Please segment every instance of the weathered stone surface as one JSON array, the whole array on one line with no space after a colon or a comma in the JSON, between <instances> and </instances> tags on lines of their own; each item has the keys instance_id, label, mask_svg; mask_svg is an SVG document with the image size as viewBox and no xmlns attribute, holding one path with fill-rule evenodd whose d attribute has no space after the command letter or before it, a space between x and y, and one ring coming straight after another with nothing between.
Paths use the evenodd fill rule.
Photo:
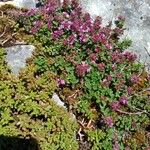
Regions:
<instances>
[{"instance_id":1,"label":"weathered stone surface","mask_svg":"<svg viewBox=\"0 0 150 150\"><path fill-rule=\"evenodd\" d=\"M67 110L67 109L64 102L62 101L61 100L57 94L55 92L52 96L52 100L55 102L56 102L57 105L61 107L62 107ZM72 113L70 113L70 115L72 119L76 119L75 115Z\"/></svg>"},{"instance_id":2,"label":"weathered stone surface","mask_svg":"<svg viewBox=\"0 0 150 150\"><path fill-rule=\"evenodd\" d=\"M111 21L115 19L118 15L124 16L126 20L125 24L126 30L122 38L127 37L129 37L133 42L132 47L130 47L130 51L131 50L137 54L138 54L140 62L141 61L147 64L147 68L149 67L150 69L150 0L81 0L81 3L85 11L89 12L91 14L93 18L98 15L100 16L104 19L103 22L105 25L109 21Z\"/></svg>"},{"instance_id":3,"label":"weathered stone surface","mask_svg":"<svg viewBox=\"0 0 150 150\"><path fill-rule=\"evenodd\" d=\"M25 8L29 9L36 8L36 0L3 0L5 1L0 1L0 6L7 4L10 4L15 6L19 8Z\"/></svg>"},{"instance_id":4,"label":"weathered stone surface","mask_svg":"<svg viewBox=\"0 0 150 150\"><path fill-rule=\"evenodd\" d=\"M12 0L15 2L16 6L22 8L20 7L25 8L29 8L27 9L35 8L36 7L36 3L35 0Z\"/></svg>"},{"instance_id":5,"label":"weathered stone surface","mask_svg":"<svg viewBox=\"0 0 150 150\"><path fill-rule=\"evenodd\" d=\"M57 105L66 109L65 103L60 100L59 96L55 93L54 93L52 97L52 98L56 103Z\"/></svg>"},{"instance_id":6,"label":"weathered stone surface","mask_svg":"<svg viewBox=\"0 0 150 150\"><path fill-rule=\"evenodd\" d=\"M26 63L26 59L32 56L32 53L35 48L34 46L30 45L17 45L15 46L7 47L6 50L7 53L6 60L9 66L11 67L12 71L13 74L18 75L20 69L25 67Z\"/></svg>"}]
</instances>

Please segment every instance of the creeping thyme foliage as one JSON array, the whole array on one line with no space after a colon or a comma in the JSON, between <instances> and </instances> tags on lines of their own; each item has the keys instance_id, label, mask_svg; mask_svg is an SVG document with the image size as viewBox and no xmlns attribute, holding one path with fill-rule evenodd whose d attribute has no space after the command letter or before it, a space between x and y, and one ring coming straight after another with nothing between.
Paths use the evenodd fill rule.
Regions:
<instances>
[{"instance_id":1,"label":"creeping thyme foliage","mask_svg":"<svg viewBox=\"0 0 150 150\"><path fill-rule=\"evenodd\" d=\"M37 105L37 100L40 104L51 95L53 91L57 92L66 105L69 111L74 113L79 125L77 132L77 140L79 141L81 150L81 143L89 143L89 149L95 150L140 149L144 150L150 147L149 129L150 119L150 94L148 90L150 86L149 74L144 70L144 66L137 61L136 62L137 56L129 51L128 48L131 44L131 40L128 39L118 40L123 33L124 18L120 16L115 21L116 27L112 28L110 23L107 27L102 25L102 18L98 17L93 21L88 13L84 13L81 7L76 0L64 0L63 5L54 0L47 0L45 5L38 9L30 10L21 14L18 23L19 28L23 28L27 34L32 34L34 37L42 46L36 51L32 61L34 62L30 68L32 73L35 71L31 70L35 68L38 78L32 74L30 80L24 76L26 73L20 78L22 81L28 88L34 90L30 94L30 100L36 97L36 101L30 106ZM31 107L27 109L19 103L16 107L20 106L22 111L30 114L32 118L37 116L42 109L40 105L37 110ZM54 88L48 80L49 77L48 72L54 75L54 79L57 85ZM59 149L69 149L66 144ZM36 93L42 89L43 92L40 92L37 98ZM42 116L48 115L47 112L43 111ZM65 139L65 135L61 137ZM67 138L71 137L68 134Z\"/></svg>"},{"instance_id":2,"label":"creeping thyme foliage","mask_svg":"<svg viewBox=\"0 0 150 150\"><path fill-rule=\"evenodd\" d=\"M116 27L111 29L111 25L105 26L102 25L102 18L98 17L93 21L89 14L83 12L79 4L75 0L69 1L65 1L61 6L55 2L57 1L49 0L45 6L37 10L30 10L27 14L31 14L23 17L20 24L25 24L28 32L35 35L37 40L42 43L44 50L38 53L39 57L43 57L45 62L48 62L51 58L54 62L45 68L56 73L58 77L57 81L59 87L58 92L61 97L68 106L69 110L73 111L80 123L81 127L78 133L78 140L83 141L87 141L91 143L91 149L111 149L117 145L120 149L124 149L128 147L132 149L143 149L148 146L149 140L146 129L149 124L150 110L148 97L149 95L148 91L142 91L150 86L148 75L144 70L144 66L136 61L137 56L129 51L128 48L131 44L131 40L125 39L119 42L119 38L123 33L124 18L120 16L115 20ZM145 140L138 140L135 135L137 135L141 133ZM37 63L36 63L37 67L44 68Z\"/></svg>"}]
</instances>

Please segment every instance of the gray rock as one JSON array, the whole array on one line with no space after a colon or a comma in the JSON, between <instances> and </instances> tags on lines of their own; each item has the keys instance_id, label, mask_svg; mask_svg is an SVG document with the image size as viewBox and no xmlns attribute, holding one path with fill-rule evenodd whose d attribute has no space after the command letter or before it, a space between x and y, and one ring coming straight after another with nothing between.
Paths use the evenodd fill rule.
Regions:
<instances>
[{"instance_id":1,"label":"gray rock","mask_svg":"<svg viewBox=\"0 0 150 150\"><path fill-rule=\"evenodd\" d=\"M22 8L28 8L29 9L36 8L36 1L34 0L13 0L17 7Z\"/></svg>"},{"instance_id":2,"label":"gray rock","mask_svg":"<svg viewBox=\"0 0 150 150\"><path fill-rule=\"evenodd\" d=\"M55 92L52 97L52 99L55 103L56 102L57 105L64 108L65 109L67 109L64 102L62 101L61 100L57 94ZM76 116L72 113L70 113L70 115L72 119L76 119Z\"/></svg>"},{"instance_id":3,"label":"gray rock","mask_svg":"<svg viewBox=\"0 0 150 150\"><path fill-rule=\"evenodd\" d=\"M15 46L7 47L6 50L7 53L6 60L9 66L11 67L12 71L13 74L18 75L20 69L25 67L26 63L26 59L32 56L32 53L35 48L33 45L17 45Z\"/></svg>"},{"instance_id":4,"label":"gray rock","mask_svg":"<svg viewBox=\"0 0 150 150\"><path fill-rule=\"evenodd\" d=\"M24 8L29 9L36 8L36 0L3 0L5 1L0 1L0 6L7 4L10 4L15 6L19 8Z\"/></svg>"},{"instance_id":5,"label":"gray rock","mask_svg":"<svg viewBox=\"0 0 150 150\"><path fill-rule=\"evenodd\" d=\"M120 15L125 17L126 21L125 24L126 30L122 38L128 37L128 38L132 39L133 43L129 50L133 51L134 52L139 56L139 60L147 65L147 69L148 67L150 70L150 0L101 0L80 0L81 4L83 7L85 11L89 12L92 16L94 19L96 15L102 16L103 20L103 24L107 24L109 21L113 21L116 17Z\"/></svg>"},{"instance_id":6,"label":"gray rock","mask_svg":"<svg viewBox=\"0 0 150 150\"><path fill-rule=\"evenodd\" d=\"M52 97L52 98L56 103L57 105L66 109L65 103L60 100L59 96L55 93L54 93Z\"/></svg>"}]
</instances>

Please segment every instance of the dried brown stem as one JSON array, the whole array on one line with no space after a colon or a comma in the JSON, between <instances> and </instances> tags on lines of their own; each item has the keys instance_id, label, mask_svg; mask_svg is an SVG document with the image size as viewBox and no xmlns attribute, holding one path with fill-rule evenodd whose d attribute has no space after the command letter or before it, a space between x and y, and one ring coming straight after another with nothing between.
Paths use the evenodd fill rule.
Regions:
<instances>
[{"instance_id":1,"label":"dried brown stem","mask_svg":"<svg viewBox=\"0 0 150 150\"><path fill-rule=\"evenodd\" d=\"M13 33L12 36L3 41L1 45L4 46L5 43L12 39L15 34L16 36L16 33Z\"/></svg>"},{"instance_id":2,"label":"dried brown stem","mask_svg":"<svg viewBox=\"0 0 150 150\"><path fill-rule=\"evenodd\" d=\"M4 15L4 12L2 11L0 11L1 13L2 19Z\"/></svg>"},{"instance_id":3,"label":"dried brown stem","mask_svg":"<svg viewBox=\"0 0 150 150\"><path fill-rule=\"evenodd\" d=\"M79 141L83 141L83 138L85 136L81 133L82 129L83 128L79 128L78 134L79 138Z\"/></svg>"},{"instance_id":4,"label":"dried brown stem","mask_svg":"<svg viewBox=\"0 0 150 150\"><path fill-rule=\"evenodd\" d=\"M128 112L120 110L117 110L117 112L128 115L137 115L146 114L150 115L146 110L142 110L137 112Z\"/></svg>"},{"instance_id":5,"label":"dried brown stem","mask_svg":"<svg viewBox=\"0 0 150 150\"><path fill-rule=\"evenodd\" d=\"M142 93L148 91L150 91L150 88L146 88L141 91L139 92Z\"/></svg>"},{"instance_id":6,"label":"dried brown stem","mask_svg":"<svg viewBox=\"0 0 150 150\"><path fill-rule=\"evenodd\" d=\"M6 31L7 26L6 25L3 32L0 36L0 38L3 37Z\"/></svg>"}]
</instances>

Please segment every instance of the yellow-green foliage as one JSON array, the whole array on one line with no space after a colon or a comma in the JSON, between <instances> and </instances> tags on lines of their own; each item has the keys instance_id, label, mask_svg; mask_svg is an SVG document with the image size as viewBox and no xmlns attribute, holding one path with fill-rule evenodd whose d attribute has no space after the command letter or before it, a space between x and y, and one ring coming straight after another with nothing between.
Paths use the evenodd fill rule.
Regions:
<instances>
[{"instance_id":1,"label":"yellow-green foliage","mask_svg":"<svg viewBox=\"0 0 150 150\"><path fill-rule=\"evenodd\" d=\"M43 73L45 74L38 75L36 71L36 67L32 63L24 70L21 72L20 76L16 77L7 72L6 65L4 59L4 55L5 53L3 49L0 49L0 109L0 135L9 136L14 136L31 137L35 138L38 142L39 146L42 150L58 150L56 149L65 150L77 150L78 146L76 140L75 133L77 125L75 121L71 117L64 109L59 107L55 104L51 98L53 93L56 88L55 75L48 72Z\"/></svg>"}]
</instances>

